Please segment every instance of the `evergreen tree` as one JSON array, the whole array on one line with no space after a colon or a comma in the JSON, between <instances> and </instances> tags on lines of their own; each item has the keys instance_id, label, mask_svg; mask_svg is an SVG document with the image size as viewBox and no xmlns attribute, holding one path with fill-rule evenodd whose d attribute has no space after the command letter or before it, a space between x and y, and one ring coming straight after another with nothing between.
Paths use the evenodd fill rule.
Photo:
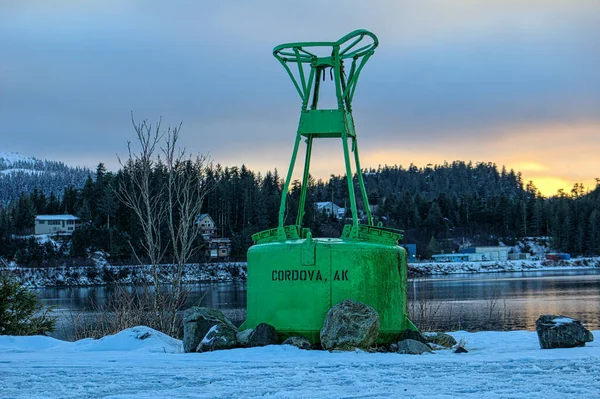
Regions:
<instances>
[{"instance_id":1,"label":"evergreen tree","mask_svg":"<svg viewBox=\"0 0 600 399\"><path fill-rule=\"evenodd\" d=\"M3 274L0 278L0 335L42 335L53 331L56 323L56 318L49 315L50 308L45 310L35 294L22 286L22 285Z\"/></svg>"}]
</instances>

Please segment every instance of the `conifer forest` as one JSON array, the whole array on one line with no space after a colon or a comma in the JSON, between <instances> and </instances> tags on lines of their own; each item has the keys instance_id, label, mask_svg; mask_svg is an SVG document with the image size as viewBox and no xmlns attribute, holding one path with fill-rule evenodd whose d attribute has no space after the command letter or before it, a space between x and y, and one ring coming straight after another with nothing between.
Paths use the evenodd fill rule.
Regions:
<instances>
[{"instance_id":1,"label":"conifer forest","mask_svg":"<svg viewBox=\"0 0 600 399\"><path fill-rule=\"evenodd\" d=\"M524 237L551 237L554 250L575 255L600 255L600 183L590 190L577 183L570 191L560 191L553 197L543 197L532 182L523 182L521 174L490 163L455 162L423 167L381 166L376 169L362 170L375 221L404 232L404 243L416 243L419 258L428 259L433 253L454 251L466 242L476 245L513 245L517 239ZM112 264L133 263L133 252L139 249L142 233L138 222L129 208L119 201L116 188L120 179L127 179L128 169L123 167L116 173L107 171L103 164L99 164L94 172L89 172L83 184L66 186L61 193L32 187L22 189L19 198L3 201L0 205L0 257L24 266L41 266L59 262L85 264L94 251L104 251ZM212 217L218 229L218 236L230 238L232 243L231 260L244 260L253 233L276 227L283 180L277 169L261 175L243 166L226 167L217 164L208 166L203 177L207 190L202 209ZM315 202L331 201L343 208L347 202L348 192L346 176L331 176L326 180L310 179L304 224L311 229L315 237L339 237L348 213L340 217L316 211ZM34 217L39 214L74 214L83 222L68 239L69 243L60 247L38 244L33 237ZM294 224L301 184L293 181L287 205L286 224ZM151 184L158 186L165 183L165 167L159 163L153 166ZM194 261L205 261L203 252L199 251ZM358 209L364 209L364 205L358 197ZM204 245L199 236L196 245Z\"/></svg>"}]
</instances>

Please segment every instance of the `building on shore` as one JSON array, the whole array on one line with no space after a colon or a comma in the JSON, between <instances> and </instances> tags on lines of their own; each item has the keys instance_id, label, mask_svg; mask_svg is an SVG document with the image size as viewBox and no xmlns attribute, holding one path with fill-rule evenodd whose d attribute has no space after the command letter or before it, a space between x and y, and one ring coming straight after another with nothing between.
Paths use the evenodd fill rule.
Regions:
<instances>
[{"instance_id":1,"label":"building on shore","mask_svg":"<svg viewBox=\"0 0 600 399\"><path fill-rule=\"evenodd\" d=\"M218 229L216 224L209 214L201 214L196 221L196 224L200 226L200 234L207 245L205 253L212 260L229 260L231 252L231 239L224 237L218 237L217 232Z\"/></svg>"},{"instance_id":2,"label":"building on shore","mask_svg":"<svg viewBox=\"0 0 600 399\"><path fill-rule=\"evenodd\" d=\"M458 253L439 254L432 255L432 259L436 262L467 262L490 261L505 261L509 260L509 255L510 247L500 246L483 246L479 247L462 248Z\"/></svg>"},{"instance_id":3,"label":"building on shore","mask_svg":"<svg viewBox=\"0 0 600 399\"><path fill-rule=\"evenodd\" d=\"M37 215L35 218L35 222L34 233L37 235L46 234L67 235L71 235L75 229L79 226L79 218L73 215L63 214L65 215Z\"/></svg>"}]
</instances>

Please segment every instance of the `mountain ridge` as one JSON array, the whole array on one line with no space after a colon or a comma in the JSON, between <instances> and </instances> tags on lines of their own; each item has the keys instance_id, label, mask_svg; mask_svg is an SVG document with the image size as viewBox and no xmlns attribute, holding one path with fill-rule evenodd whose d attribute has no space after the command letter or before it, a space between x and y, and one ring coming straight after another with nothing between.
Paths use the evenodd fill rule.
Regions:
<instances>
[{"instance_id":1,"label":"mountain ridge","mask_svg":"<svg viewBox=\"0 0 600 399\"><path fill-rule=\"evenodd\" d=\"M0 203L7 203L16 200L23 194L31 193L36 189L40 190L49 195L53 194L58 198L62 197L65 188L71 186L81 189L88 177L94 177L94 173L89 168L75 167L67 165L61 161L43 160L33 157L24 156L16 152L8 152L0 151Z\"/></svg>"}]
</instances>

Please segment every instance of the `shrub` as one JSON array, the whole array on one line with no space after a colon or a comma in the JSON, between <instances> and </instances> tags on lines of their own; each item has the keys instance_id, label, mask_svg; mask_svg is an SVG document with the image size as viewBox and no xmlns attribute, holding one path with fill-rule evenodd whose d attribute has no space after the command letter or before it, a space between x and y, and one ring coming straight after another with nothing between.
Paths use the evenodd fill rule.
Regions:
<instances>
[{"instance_id":1,"label":"shrub","mask_svg":"<svg viewBox=\"0 0 600 399\"><path fill-rule=\"evenodd\" d=\"M95 317L91 318L81 313L71 313L69 317L73 330L73 339L77 340L85 338L99 338L117 333L125 329L142 325L147 326L179 339L183 338L183 324L182 315L180 311L187 299L188 291L184 290L177 295L172 287L166 287L158 293L152 291L152 286L142 286L140 290L131 290L127 287L115 284L113 293L102 306L92 303ZM174 330L170 329L173 324L178 327Z\"/></svg>"},{"instance_id":2,"label":"shrub","mask_svg":"<svg viewBox=\"0 0 600 399\"><path fill-rule=\"evenodd\" d=\"M44 308L35 294L22 286L21 284L7 277L5 274L0 277L0 335L32 335L45 334L54 330L56 322L56 318L49 315L51 308Z\"/></svg>"}]
</instances>

